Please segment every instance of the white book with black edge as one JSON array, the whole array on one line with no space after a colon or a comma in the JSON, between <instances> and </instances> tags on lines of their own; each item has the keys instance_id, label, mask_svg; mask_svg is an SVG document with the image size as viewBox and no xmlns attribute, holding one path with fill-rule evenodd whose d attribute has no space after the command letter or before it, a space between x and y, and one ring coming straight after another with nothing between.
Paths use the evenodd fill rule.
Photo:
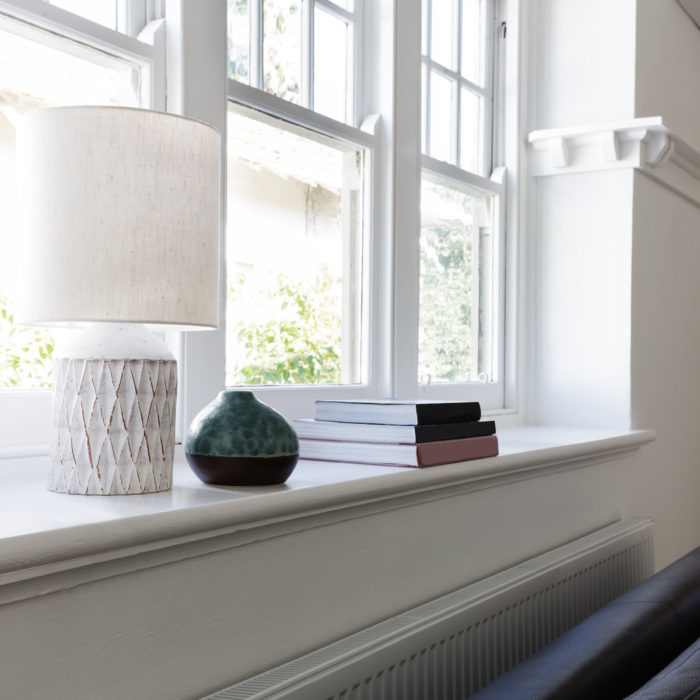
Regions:
<instances>
[{"instance_id":1,"label":"white book with black edge","mask_svg":"<svg viewBox=\"0 0 700 700\"><path fill-rule=\"evenodd\" d=\"M371 424L422 425L479 421L481 414L480 404L476 402L406 400L380 399L370 400L319 400L315 401L317 420Z\"/></svg>"},{"instance_id":2,"label":"white book with black edge","mask_svg":"<svg viewBox=\"0 0 700 700\"><path fill-rule=\"evenodd\" d=\"M296 433L301 438L328 440L397 443L419 443L491 435L497 431L493 420L425 425L402 425L355 423L306 419L297 419L292 421Z\"/></svg>"}]
</instances>

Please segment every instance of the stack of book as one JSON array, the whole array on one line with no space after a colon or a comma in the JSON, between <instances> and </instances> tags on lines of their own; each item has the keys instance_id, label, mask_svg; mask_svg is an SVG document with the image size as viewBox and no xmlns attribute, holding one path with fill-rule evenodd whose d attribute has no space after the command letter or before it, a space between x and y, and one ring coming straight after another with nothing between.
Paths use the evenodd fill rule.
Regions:
<instances>
[{"instance_id":1,"label":"stack of book","mask_svg":"<svg viewBox=\"0 0 700 700\"><path fill-rule=\"evenodd\" d=\"M316 418L292 421L300 442L300 458L305 459L362 463L392 466L425 467L495 456L498 452L495 421L482 420L479 402L412 401L390 400L362 400L342 401L320 400L316 402Z\"/></svg>"}]
</instances>

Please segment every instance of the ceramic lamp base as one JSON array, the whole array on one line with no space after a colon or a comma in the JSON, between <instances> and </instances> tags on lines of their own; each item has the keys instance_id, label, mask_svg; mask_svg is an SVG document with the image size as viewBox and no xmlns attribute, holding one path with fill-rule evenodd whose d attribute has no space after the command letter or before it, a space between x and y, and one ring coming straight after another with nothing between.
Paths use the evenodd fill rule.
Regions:
<instances>
[{"instance_id":1,"label":"ceramic lamp base","mask_svg":"<svg viewBox=\"0 0 700 700\"><path fill-rule=\"evenodd\" d=\"M117 495L152 493L171 489L172 483L177 376L176 360L171 359L86 359L73 357L56 359L54 413L48 484L49 490L73 494Z\"/></svg>"}]
</instances>

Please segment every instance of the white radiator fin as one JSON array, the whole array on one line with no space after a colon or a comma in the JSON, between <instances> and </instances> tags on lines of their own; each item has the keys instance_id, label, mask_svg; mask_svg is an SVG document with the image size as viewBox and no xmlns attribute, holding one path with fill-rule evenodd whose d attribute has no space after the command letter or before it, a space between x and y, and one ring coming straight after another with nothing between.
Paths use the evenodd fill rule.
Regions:
<instances>
[{"instance_id":1,"label":"white radiator fin","mask_svg":"<svg viewBox=\"0 0 700 700\"><path fill-rule=\"evenodd\" d=\"M653 573L652 521L637 518L623 521L413 609L208 697L212 700L421 700L427 698L458 700L466 698L594 612Z\"/></svg>"}]
</instances>

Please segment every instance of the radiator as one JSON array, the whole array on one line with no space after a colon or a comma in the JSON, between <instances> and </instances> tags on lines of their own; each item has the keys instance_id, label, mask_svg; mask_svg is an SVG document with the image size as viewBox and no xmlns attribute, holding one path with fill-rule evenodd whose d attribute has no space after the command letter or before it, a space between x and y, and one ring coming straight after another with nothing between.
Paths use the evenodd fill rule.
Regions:
<instances>
[{"instance_id":1,"label":"radiator","mask_svg":"<svg viewBox=\"0 0 700 700\"><path fill-rule=\"evenodd\" d=\"M653 573L652 521L633 517L607 527L389 619L207 697L211 700L454 700L466 698L601 607Z\"/></svg>"}]
</instances>

